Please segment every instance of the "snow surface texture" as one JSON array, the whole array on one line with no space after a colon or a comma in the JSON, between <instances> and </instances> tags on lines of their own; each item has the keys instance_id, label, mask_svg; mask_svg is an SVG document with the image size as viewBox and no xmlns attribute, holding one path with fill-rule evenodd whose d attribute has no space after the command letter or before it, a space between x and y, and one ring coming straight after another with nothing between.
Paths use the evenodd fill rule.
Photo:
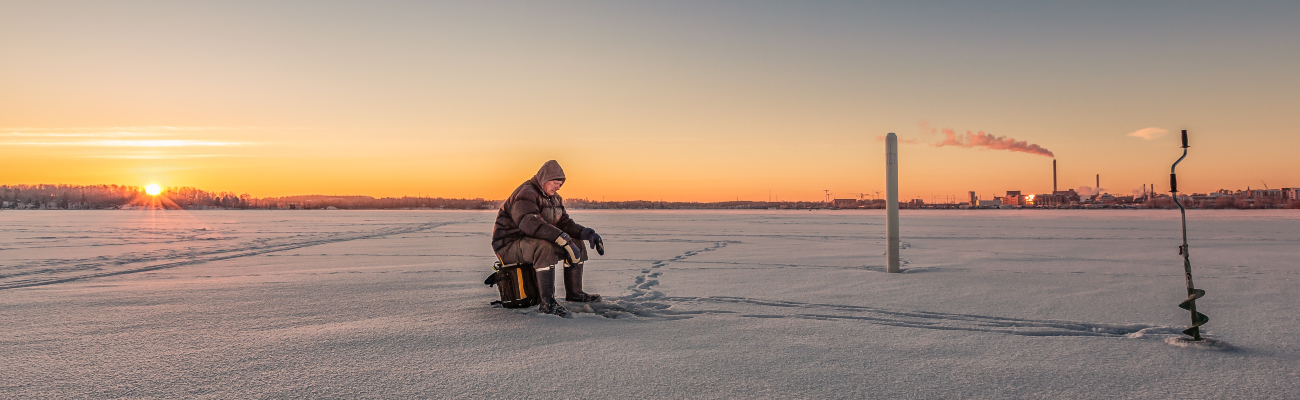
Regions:
<instances>
[{"instance_id":1,"label":"snow surface texture","mask_svg":"<svg viewBox=\"0 0 1300 400\"><path fill-rule=\"evenodd\" d=\"M609 251L587 263L586 290L606 296L605 303L567 305L577 313L570 319L489 306L497 291L481 284L493 260L489 244L494 212L433 211L0 211L0 398L270 398L549 397L604 398L1295 398L1300 395L1299 269L1300 215L1292 211L1190 211L1188 221L1194 278L1208 294L1197 305L1211 320L1203 328L1212 345L1187 344L1178 339L1190 317L1175 305L1184 298L1178 212L1146 210L982 211L903 211L903 274L884 274L883 213L868 211L575 211L573 218L600 231Z\"/></svg>"}]
</instances>

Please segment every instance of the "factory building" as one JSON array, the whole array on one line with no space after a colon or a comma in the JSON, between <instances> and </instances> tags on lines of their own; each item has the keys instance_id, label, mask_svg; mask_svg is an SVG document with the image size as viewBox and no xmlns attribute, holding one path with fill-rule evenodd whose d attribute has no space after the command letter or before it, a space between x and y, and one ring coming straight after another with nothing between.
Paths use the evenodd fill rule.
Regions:
<instances>
[{"instance_id":1,"label":"factory building","mask_svg":"<svg viewBox=\"0 0 1300 400\"><path fill-rule=\"evenodd\" d=\"M857 199L833 199L833 207L843 209L854 208L858 208L860 205L860 201Z\"/></svg>"},{"instance_id":2,"label":"factory building","mask_svg":"<svg viewBox=\"0 0 1300 400\"><path fill-rule=\"evenodd\" d=\"M1021 195L1021 191L1007 191L1005 196L1001 200L1003 205L1018 206L1030 205L1027 202L1026 196Z\"/></svg>"},{"instance_id":3,"label":"factory building","mask_svg":"<svg viewBox=\"0 0 1300 400\"><path fill-rule=\"evenodd\" d=\"M1046 207L1056 207L1080 203L1080 197L1074 189L1063 191L1055 191L1051 194L1042 194L1033 196L1034 205Z\"/></svg>"}]
</instances>

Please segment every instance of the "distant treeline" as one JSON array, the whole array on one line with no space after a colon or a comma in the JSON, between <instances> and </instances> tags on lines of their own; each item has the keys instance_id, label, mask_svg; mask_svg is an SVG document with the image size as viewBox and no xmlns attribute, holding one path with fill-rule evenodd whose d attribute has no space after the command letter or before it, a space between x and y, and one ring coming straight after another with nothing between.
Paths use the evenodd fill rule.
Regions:
<instances>
[{"instance_id":1,"label":"distant treeline","mask_svg":"<svg viewBox=\"0 0 1300 400\"><path fill-rule=\"evenodd\" d=\"M773 202L749 201L698 202L646 201L642 200L628 201L596 201L584 199L565 199L565 207L579 209L795 209L828 208L832 204L824 202Z\"/></svg>"},{"instance_id":2,"label":"distant treeline","mask_svg":"<svg viewBox=\"0 0 1300 400\"><path fill-rule=\"evenodd\" d=\"M157 196L147 195L143 187L119 185L2 185L0 189L0 208L13 209L114 209L137 208L192 209L413 209L417 208L440 209L493 209L499 206L499 202L481 199L454 199L427 197L376 198L368 196L338 196L316 195L257 198L247 194L237 194L230 192L210 192L190 187L166 188Z\"/></svg>"},{"instance_id":3,"label":"distant treeline","mask_svg":"<svg viewBox=\"0 0 1300 400\"><path fill-rule=\"evenodd\" d=\"M68 185L0 185L0 205L9 209L24 209L28 208L45 209L105 209L118 208L143 194L143 189L139 187L112 185L92 185L88 186Z\"/></svg>"},{"instance_id":4,"label":"distant treeline","mask_svg":"<svg viewBox=\"0 0 1300 400\"><path fill-rule=\"evenodd\" d=\"M499 206L499 202L479 198L473 199L454 199L438 197L405 197L395 198L391 197L377 198L366 196L343 196L306 195L302 196L293 196L252 199L252 208L308 209L418 209L416 208L469 210L482 209L494 209Z\"/></svg>"},{"instance_id":5,"label":"distant treeline","mask_svg":"<svg viewBox=\"0 0 1300 400\"><path fill-rule=\"evenodd\" d=\"M144 187L120 185L2 185L0 189L0 208L11 209L115 209L144 208L189 209L443 209L470 210L497 209L504 200L456 199L437 197L392 197L309 195L257 198L247 194L236 194L232 192L210 192L190 187L165 188L157 197L146 194ZM714 202L615 201L606 202L583 199L566 199L566 207L577 209L755 209L778 208L826 208L827 202L764 202L742 201Z\"/></svg>"},{"instance_id":6,"label":"distant treeline","mask_svg":"<svg viewBox=\"0 0 1300 400\"><path fill-rule=\"evenodd\" d=\"M120 209L143 208L186 209L428 209L487 210L499 208L503 200L467 199L453 199L437 197L389 197L312 195L256 198L249 195L229 192L210 192L190 187L165 188L159 196L147 195L143 187L118 185L0 185L0 209ZM597 201L585 199L565 199L566 206L573 209L814 209L837 208L884 208L883 201L847 201L839 198L834 202L773 202L751 201L697 202L634 201ZM1221 196L1196 195L1185 198L1189 208L1300 208L1300 202L1291 195L1275 194L1270 191L1223 192ZM1140 202L1117 204L1096 203L1092 206L1077 204L1030 208L1146 208L1176 208L1171 199L1165 195ZM899 206L905 208L957 208L958 204L927 204L914 200Z\"/></svg>"},{"instance_id":7,"label":"distant treeline","mask_svg":"<svg viewBox=\"0 0 1300 400\"><path fill-rule=\"evenodd\" d=\"M392 197L309 195L257 198L247 194L236 194L232 192L210 192L190 187L165 188L159 196L146 195L144 187L119 185L2 185L0 189L0 208L13 209L108 209L141 208L188 209L443 209L470 210L497 209L504 200L466 199L455 199L436 197ZM584 199L565 199L566 206L575 209L717 209L828 208L828 202L765 202L743 201L710 202L620 201L596 201Z\"/></svg>"}]
</instances>

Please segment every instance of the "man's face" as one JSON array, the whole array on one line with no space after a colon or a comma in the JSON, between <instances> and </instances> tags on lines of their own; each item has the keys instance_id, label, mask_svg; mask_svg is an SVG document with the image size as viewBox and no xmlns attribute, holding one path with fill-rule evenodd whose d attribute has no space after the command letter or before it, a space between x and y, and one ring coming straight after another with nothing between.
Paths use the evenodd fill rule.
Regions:
<instances>
[{"instance_id":1,"label":"man's face","mask_svg":"<svg viewBox=\"0 0 1300 400\"><path fill-rule=\"evenodd\" d=\"M565 182L561 180L551 180L544 183L542 188L545 195L550 196L554 196L563 184Z\"/></svg>"}]
</instances>

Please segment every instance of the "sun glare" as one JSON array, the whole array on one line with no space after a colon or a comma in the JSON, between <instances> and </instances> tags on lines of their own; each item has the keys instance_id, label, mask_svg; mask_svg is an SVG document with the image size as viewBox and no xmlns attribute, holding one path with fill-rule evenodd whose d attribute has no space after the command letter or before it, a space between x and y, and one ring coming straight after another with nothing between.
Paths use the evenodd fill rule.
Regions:
<instances>
[{"instance_id":1,"label":"sun glare","mask_svg":"<svg viewBox=\"0 0 1300 400\"><path fill-rule=\"evenodd\" d=\"M161 193L161 187L156 184L150 184L145 187L146 193L150 195L155 196Z\"/></svg>"}]
</instances>

